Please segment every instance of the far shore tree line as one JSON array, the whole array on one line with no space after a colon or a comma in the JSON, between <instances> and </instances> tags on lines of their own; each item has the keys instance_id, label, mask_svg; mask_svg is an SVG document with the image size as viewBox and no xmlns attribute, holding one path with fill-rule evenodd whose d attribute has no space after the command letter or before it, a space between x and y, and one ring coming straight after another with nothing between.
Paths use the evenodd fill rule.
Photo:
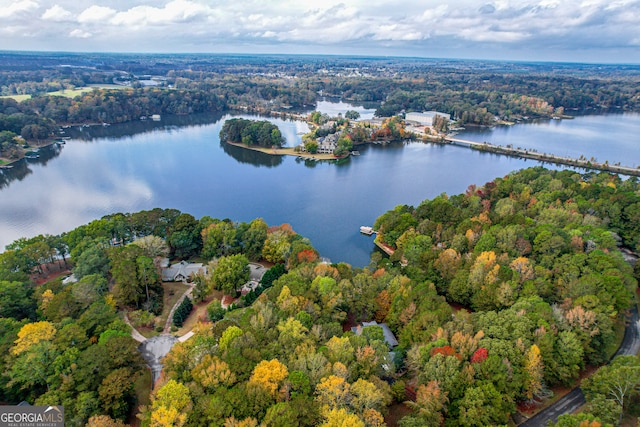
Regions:
<instances>
[{"instance_id":1,"label":"far shore tree line","mask_svg":"<svg viewBox=\"0 0 640 427\"><path fill-rule=\"evenodd\" d=\"M59 126L67 124L100 123L120 123L155 114L189 114L237 110L249 112L268 113L292 108L304 108L315 104L319 93L338 96L353 102L374 102L377 107L375 115L379 117L391 117L410 111L438 110L449 114L460 124L493 125L497 119L511 121L524 117L562 117L566 111L580 111L615 109L637 110L640 106L638 75L591 69L564 70L558 73L529 66L527 71L495 73L459 63L457 72L448 67L416 68L409 60L395 64L382 66L369 78L345 77L338 73L320 77L313 71L322 65L311 58L302 64L293 58L288 64L276 61L280 75L266 76L259 72L274 66L265 62L245 63L237 57L238 64L229 64L225 58L218 58L218 62L198 65L198 72L178 58L163 64L137 64L148 73L159 74L163 81L162 87L141 87L135 84L117 89L95 89L74 98L46 95L55 91L111 82L123 74L107 69L112 58L102 58L102 67L94 70L52 67L44 69L29 63L27 58L13 58L9 54L5 61L7 69L0 68L0 93L6 96L29 93L32 97L18 102L10 98L0 98L0 157L15 159L23 156L22 143L50 139ZM349 111L344 118L352 120L357 112ZM374 58L359 65L366 66L377 63ZM135 74L128 71L128 80L135 82ZM111 66L126 67L120 61ZM401 69L409 74L397 73Z\"/></svg>"}]
</instances>

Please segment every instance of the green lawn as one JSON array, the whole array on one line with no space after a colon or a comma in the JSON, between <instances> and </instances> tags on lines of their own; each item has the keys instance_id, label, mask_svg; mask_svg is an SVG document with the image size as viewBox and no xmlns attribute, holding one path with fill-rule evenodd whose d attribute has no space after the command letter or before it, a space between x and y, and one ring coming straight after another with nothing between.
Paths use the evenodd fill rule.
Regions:
<instances>
[{"instance_id":1,"label":"green lawn","mask_svg":"<svg viewBox=\"0 0 640 427\"><path fill-rule=\"evenodd\" d=\"M94 89L90 87L81 87L71 90L64 90L52 92L50 92L46 95L53 96L61 96L65 97L72 98L90 91Z\"/></svg>"},{"instance_id":2,"label":"green lawn","mask_svg":"<svg viewBox=\"0 0 640 427\"><path fill-rule=\"evenodd\" d=\"M76 88L71 90L64 90L49 92L45 95L52 96L61 96L71 98L73 98L84 93L89 92L95 89L124 89L128 88L125 86L110 84L93 84L88 86ZM0 98L11 98L19 102L31 98L31 95L14 95L0 96Z\"/></svg>"},{"instance_id":3,"label":"green lawn","mask_svg":"<svg viewBox=\"0 0 640 427\"><path fill-rule=\"evenodd\" d=\"M20 102L24 100L32 98L31 97L31 95L27 95L29 94L25 95L13 95L1 96L1 98L11 98L17 101L18 102Z\"/></svg>"}]
</instances>

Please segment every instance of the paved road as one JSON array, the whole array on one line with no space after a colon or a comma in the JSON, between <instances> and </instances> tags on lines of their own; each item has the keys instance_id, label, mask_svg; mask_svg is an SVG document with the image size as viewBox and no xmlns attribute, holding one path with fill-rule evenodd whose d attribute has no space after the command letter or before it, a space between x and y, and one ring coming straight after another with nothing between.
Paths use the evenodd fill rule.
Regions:
<instances>
[{"instance_id":1,"label":"paved road","mask_svg":"<svg viewBox=\"0 0 640 427\"><path fill-rule=\"evenodd\" d=\"M151 369L152 375L152 384L155 384L159 377L162 370L161 359L170 351L172 347L178 340L176 337L169 335L160 335L151 338L140 344L139 349L143 357Z\"/></svg>"},{"instance_id":2,"label":"paved road","mask_svg":"<svg viewBox=\"0 0 640 427\"><path fill-rule=\"evenodd\" d=\"M259 282L262 278L262 277L268 269L261 265L256 263L251 263L249 264L250 270L250 280L253 280Z\"/></svg>"},{"instance_id":3,"label":"paved road","mask_svg":"<svg viewBox=\"0 0 640 427\"><path fill-rule=\"evenodd\" d=\"M556 422L558 417L563 414L572 413L585 403L585 398L581 389L577 387L546 409L542 411L520 425L522 427L544 427L549 423ZM614 358L623 355L636 355L640 349L640 322L637 307L634 306L631 311L631 315L626 326L623 341L617 352L615 353Z\"/></svg>"}]
</instances>

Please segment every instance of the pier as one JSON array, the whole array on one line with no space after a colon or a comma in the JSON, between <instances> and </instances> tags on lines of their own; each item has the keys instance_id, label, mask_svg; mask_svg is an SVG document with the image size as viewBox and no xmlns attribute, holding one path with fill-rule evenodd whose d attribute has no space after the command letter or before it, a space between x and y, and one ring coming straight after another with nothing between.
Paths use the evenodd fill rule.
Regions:
<instances>
[{"instance_id":1,"label":"pier","mask_svg":"<svg viewBox=\"0 0 640 427\"><path fill-rule=\"evenodd\" d=\"M444 137L445 143L492 153L501 154L514 157L529 159L557 164L604 171L609 172L632 176L640 176L640 168L598 162L581 158L579 159L534 151L529 149L515 148L506 146L496 145L486 142L477 142L451 137Z\"/></svg>"}]
</instances>

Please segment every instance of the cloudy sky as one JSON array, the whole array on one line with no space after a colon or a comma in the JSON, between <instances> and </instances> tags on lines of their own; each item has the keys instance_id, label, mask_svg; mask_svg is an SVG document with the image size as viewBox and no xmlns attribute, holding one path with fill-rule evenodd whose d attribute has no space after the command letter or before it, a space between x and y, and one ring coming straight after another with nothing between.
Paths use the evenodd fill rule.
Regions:
<instances>
[{"instance_id":1,"label":"cloudy sky","mask_svg":"<svg viewBox=\"0 0 640 427\"><path fill-rule=\"evenodd\" d=\"M15 0L0 0L0 50L30 50L144 52L282 53L372 55L563 61L640 63L640 0L333 0Z\"/></svg>"}]
</instances>

